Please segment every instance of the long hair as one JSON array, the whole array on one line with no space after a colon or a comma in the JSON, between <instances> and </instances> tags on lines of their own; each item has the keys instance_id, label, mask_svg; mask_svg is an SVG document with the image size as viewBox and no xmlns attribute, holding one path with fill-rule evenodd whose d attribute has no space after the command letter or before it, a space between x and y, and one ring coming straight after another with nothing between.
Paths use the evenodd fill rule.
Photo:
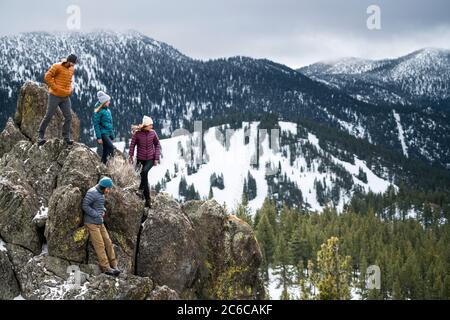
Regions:
<instances>
[{"instance_id":1,"label":"long hair","mask_svg":"<svg viewBox=\"0 0 450 320\"><path fill-rule=\"evenodd\" d=\"M146 126L142 124L137 124L139 125L133 125L131 126L131 130L133 135L140 131L142 131ZM152 129L150 131L154 129L152 127Z\"/></svg>"},{"instance_id":2,"label":"long hair","mask_svg":"<svg viewBox=\"0 0 450 320\"><path fill-rule=\"evenodd\" d=\"M140 131L142 131L144 127L142 124L137 124L139 125L133 125L131 126L131 130L133 135Z\"/></svg>"},{"instance_id":3,"label":"long hair","mask_svg":"<svg viewBox=\"0 0 450 320\"><path fill-rule=\"evenodd\" d=\"M106 102L102 104L97 108L95 109L95 113L97 113L101 111L105 106L107 102Z\"/></svg>"}]
</instances>

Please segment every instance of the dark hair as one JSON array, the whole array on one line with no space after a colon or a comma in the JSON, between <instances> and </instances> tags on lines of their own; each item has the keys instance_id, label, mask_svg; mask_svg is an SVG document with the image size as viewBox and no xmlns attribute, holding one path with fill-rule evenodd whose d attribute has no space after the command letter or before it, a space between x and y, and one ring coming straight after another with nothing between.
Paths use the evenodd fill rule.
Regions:
<instances>
[{"instance_id":1,"label":"dark hair","mask_svg":"<svg viewBox=\"0 0 450 320\"><path fill-rule=\"evenodd\" d=\"M106 188L100 185L98 185L100 191L103 192L104 192Z\"/></svg>"}]
</instances>

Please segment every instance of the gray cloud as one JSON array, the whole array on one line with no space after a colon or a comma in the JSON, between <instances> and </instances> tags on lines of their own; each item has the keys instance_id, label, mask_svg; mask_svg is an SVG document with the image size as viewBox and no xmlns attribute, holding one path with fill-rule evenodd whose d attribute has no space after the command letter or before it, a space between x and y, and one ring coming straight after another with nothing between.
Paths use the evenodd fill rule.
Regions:
<instances>
[{"instance_id":1,"label":"gray cloud","mask_svg":"<svg viewBox=\"0 0 450 320\"><path fill-rule=\"evenodd\" d=\"M109 29L121 31L134 29L156 39L169 43L184 53L195 58L204 59L238 55L266 58L294 67L298 67L321 60L347 56L357 56L369 58L393 57L408 53L419 48L432 46L450 48L450 2L446 0L317 0L313 1L295 0L137 0L122 1L104 0L91 1L87 0L42 0L37 2L26 0L0 0L0 34L11 34L30 31L66 31L66 9L69 4L78 4L82 11L82 32L97 29ZM371 3L381 6L382 30L370 31L366 28L366 9Z\"/></svg>"}]
</instances>

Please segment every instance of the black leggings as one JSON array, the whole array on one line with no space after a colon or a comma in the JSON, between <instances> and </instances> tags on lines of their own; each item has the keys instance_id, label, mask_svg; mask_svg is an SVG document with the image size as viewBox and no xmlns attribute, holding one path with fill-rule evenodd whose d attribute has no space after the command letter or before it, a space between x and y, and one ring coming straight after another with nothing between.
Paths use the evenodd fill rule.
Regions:
<instances>
[{"instance_id":1,"label":"black leggings","mask_svg":"<svg viewBox=\"0 0 450 320\"><path fill-rule=\"evenodd\" d=\"M139 188L140 190L144 190L144 196L146 201L150 201L150 192L148 178L149 171L150 171L154 164L154 160L138 160L138 165L139 163L142 167L141 174L141 183Z\"/></svg>"},{"instance_id":2,"label":"black leggings","mask_svg":"<svg viewBox=\"0 0 450 320\"><path fill-rule=\"evenodd\" d=\"M103 145L102 163L106 164L109 159L110 158L114 157L114 146L112 141L112 137L109 136L105 134L102 134L102 140L103 142L102 147Z\"/></svg>"}]
</instances>

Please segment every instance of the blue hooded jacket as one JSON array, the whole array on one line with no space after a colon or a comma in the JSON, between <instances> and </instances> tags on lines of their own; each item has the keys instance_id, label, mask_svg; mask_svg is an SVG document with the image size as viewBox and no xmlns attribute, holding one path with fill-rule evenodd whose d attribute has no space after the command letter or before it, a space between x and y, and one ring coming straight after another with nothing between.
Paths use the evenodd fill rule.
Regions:
<instances>
[{"instance_id":1,"label":"blue hooded jacket","mask_svg":"<svg viewBox=\"0 0 450 320\"><path fill-rule=\"evenodd\" d=\"M93 121L96 137L98 139L102 139L102 134L109 136L113 141L115 138L115 134L113 126L113 121L112 114L110 108L105 106L98 112L94 113ZM101 105L99 101L94 107L97 108Z\"/></svg>"},{"instance_id":2,"label":"blue hooded jacket","mask_svg":"<svg viewBox=\"0 0 450 320\"><path fill-rule=\"evenodd\" d=\"M101 225L104 223L102 214L106 211L105 206L105 198L104 194L100 190L100 186L95 186L89 190L83 200L82 204L82 208L84 212L84 224L90 224Z\"/></svg>"}]
</instances>

